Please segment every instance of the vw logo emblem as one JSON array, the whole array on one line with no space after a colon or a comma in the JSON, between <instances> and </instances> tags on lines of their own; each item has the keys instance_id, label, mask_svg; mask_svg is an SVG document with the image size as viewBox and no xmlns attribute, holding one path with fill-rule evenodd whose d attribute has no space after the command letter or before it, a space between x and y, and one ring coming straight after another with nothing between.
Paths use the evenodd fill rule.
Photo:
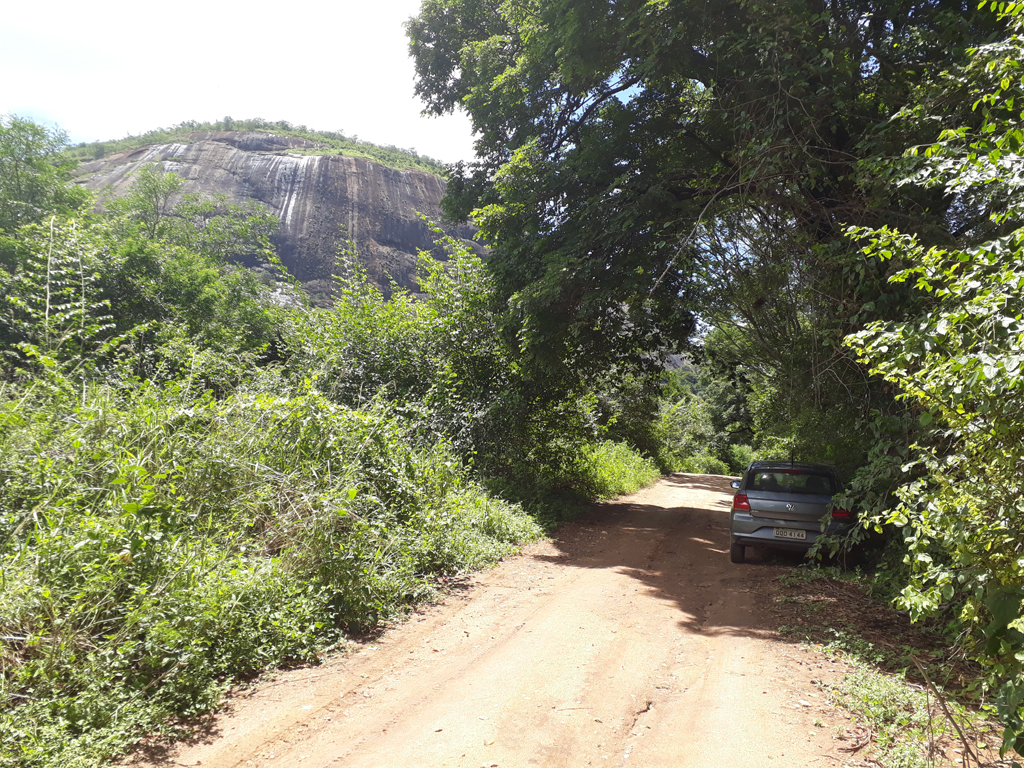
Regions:
<instances>
[{"instance_id":1,"label":"vw logo emblem","mask_svg":"<svg viewBox=\"0 0 1024 768\"><path fill-rule=\"evenodd\" d=\"M787 503L786 506L787 511L793 511L795 506L791 503Z\"/></svg>"}]
</instances>

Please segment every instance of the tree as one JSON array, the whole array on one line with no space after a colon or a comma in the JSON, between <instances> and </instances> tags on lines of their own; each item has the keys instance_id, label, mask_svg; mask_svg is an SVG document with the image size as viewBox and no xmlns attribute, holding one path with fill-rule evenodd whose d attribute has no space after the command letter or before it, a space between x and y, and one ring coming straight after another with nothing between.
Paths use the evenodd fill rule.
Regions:
<instances>
[{"instance_id":1,"label":"tree","mask_svg":"<svg viewBox=\"0 0 1024 768\"><path fill-rule=\"evenodd\" d=\"M110 240L99 284L123 333L146 323L174 323L188 336L215 350L251 352L265 347L276 339L278 310L268 288L254 271L241 267L238 263L253 257L269 261L282 270L269 240L280 224L274 215L258 204L230 205L222 196L207 198L193 194L181 194L182 178L155 165L139 168L128 194L105 204Z\"/></svg>"},{"instance_id":2,"label":"tree","mask_svg":"<svg viewBox=\"0 0 1024 768\"><path fill-rule=\"evenodd\" d=\"M196 343L212 354L223 354L229 368L243 356L263 355L278 339L281 307L264 277L235 263L249 256L263 256L276 263L268 237L278 228L273 214L255 205L241 206L187 195L175 202L183 181L176 175L150 166L139 170L130 194L107 205L106 215L74 219L54 214L41 224L22 224L11 237L0 241L4 270L0 271L0 353L23 369L26 355L65 373L75 370L78 376L123 366L128 375L157 379L172 374L184 364L180 348Z\"/></svg>"},{"instance_id":3,"label":"tree","mask_svg":"<svg viewBox=\"0 0 1024 768\"><path fill-rule=\"evenodd\" d=\"M1024 387L1024 210L1022 103L1024 99L1024 27L1019 4L1000 5L1014 16L1008 37L973 50L969 64L948 74L953 86L967 86L983 122L975 132L955 125L926 150L924 164L908 182L941 187L974 222L951 248L924 245L919 238L887 227L858 231L870 256L895 266L890 281L909 285L929 299L921 312L899 322L876 322L846 340L875 373L898 386L903 399L916 411L922 433L904 465L898 506L875 515L873 523L889 522L905 529L911 578L900 599L914 618L939 614L951 606L959 609L960 641L984 668L1005 728L1003 750L1024 751L1024 422L1020 399ZM980 232L991 238L975 244Z\"/></svg>"},{"instance_id":4,"label":"tree","mask_svg":"<svg viewBox=\"0 0 1024 768\"><path fill-rule=\"evenodd\" d=\"M116 216L122 216L139 224L144 235L152 239L162 238L169 235L174 224L171 218L172 202L180 193L184 180L177 174L165 171L160 165L152 164L140 168L134 172L132 186L127 194L108 203L106 207Z\"/></svg>"},{"instance_id":5,"label":"tree","mask_svg":"<svg viewBox=\"0 0 1024 768\"><path fill-rule=\"evenodd\" d=\"M52 214L70 214L80 209L89 200L89 193L85 189L67 184L75 163L63 154L67 144L67 134L57 129L50 129L14 115L0 116L0 234L11 234L22 224L39 223Z\"/></svg>"},{"instance_id":6,"label":"tree","mask_svg":"<svg viewBox=\"0 0 1024 768\"><path fill-rule=\"evenodd\" d=\"M280 222L274 214L261 204L251 201L241 204L229 203L224 195L209 197L186 193L173 209L173 223L172 239L183 246L208 255L224 263L255 258L280 266L269 239L278 232Z\"/></svg>"},{"instance_id":7,"label":"tree","mask_svg":"<svg viewBox=\"0 0 1024 768\"><path fill-rule=\"evenodd\" d=\"M96 355L112 326L108 303L103 301L97 288L99 259L98 254L102 240L89 226L79 221L52 216L46 224L25 224L19 230L15 244L22 267L13 274L0 291L0 348L10 360L21 368L28 359L61 373L92 369Z\"/></svg>"},{"instance_id":8,"label":"tree","mask_svg":"<svg viewBox=\"0 0 1024 768\"><path fill-rule=\"evenodd\" d=\"M417 90L433 114L465 108L478 134L476 163L452 168L445 208L456 219L472 213L495 246L489 262L499 291L510 303L509 334L516 334L524 353L545 366L599 371L612 363L686 341L701 311L732 322L762 273L798 274L800 295L826 297L817 311L827 319L850 320L860 308L838 306L851 250L844 227L897 222L932 242L947 237L947 206L938 190L895 188L862 163L870 157L898 155L909 141L935 139L936 129L927 123L891 125L888 118L915 98L946 63L962 59L968 46L986 39L994 23L962 0L924 1L722 2L535 0L428 0L407 28L417 68ZM831 333L835 347L849 326ZM736 241L729 231L746 230L749 236Z\"/></svg>"},{"instance_id":9,"label":"tree","mask_svg":"<svg viewBox=\"0 0 1024 768\"><path fill-rule=\"evenodd\" d=\"M260 204L251 201L242 205L229 203L224 195L206 196L195 194L182 194L184 179L154 164L139 168L134 174L133 184L127 194L106 203L107 211L121 223L122 233L127 234L126 228L137 227L141 235L149 239L162 239L214 258L222 262L237 261L252 257L275 261L269 238L278 232L279 222L275 215Z\"/></svg>"}]
</instances>

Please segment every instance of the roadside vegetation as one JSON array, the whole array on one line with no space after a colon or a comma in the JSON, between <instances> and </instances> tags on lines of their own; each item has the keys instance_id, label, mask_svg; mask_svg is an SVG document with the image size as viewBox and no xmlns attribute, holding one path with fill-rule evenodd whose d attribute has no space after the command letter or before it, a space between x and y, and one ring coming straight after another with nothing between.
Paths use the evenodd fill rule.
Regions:
<instances>
[{"instance_id":1,"label":"roadside vegetation","mask_svg":"<svg viewBox=\"0 0 1024 768\"><path fill-rule=\"evenodd\" d=\"M851 723L832 734L852 765L878 764L884 768L931 768L986 765L1011 766L1012 760L999 758L1003 730L995 708L978 685L980 669L963 654L950 658L948 628L939 620L911 623L907 613L891 606L890 585L880 571L798 566L762 585L764 604L772 611L784 638L813 647L826 662L822 665L838 664L843 673L830 682L822 677L813 682L827 701L849 712ZM779 565L793 559L779 557Z\"/></svg>"}]
</instances>

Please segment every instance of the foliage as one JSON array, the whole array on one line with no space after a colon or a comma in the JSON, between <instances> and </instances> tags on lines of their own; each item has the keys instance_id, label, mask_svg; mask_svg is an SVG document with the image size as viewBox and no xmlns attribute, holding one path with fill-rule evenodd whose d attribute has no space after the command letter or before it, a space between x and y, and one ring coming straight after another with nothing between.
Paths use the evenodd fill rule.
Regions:
<instances>
[{"instance_id":1,"label":"foliage","mask_svg":"<svg viewBox=\"0 0 1024 768\"><path fill-rule=\"evenodd\" d=\"M227 202L225 195L207 196L179 193L184 182L177 174L166 171L158 164L141 167L132 174L132 184L128 192L116 198L101 200L102 204L115 221L118 235L124 239L138 234L147 239L168 241L196 253L201 253L222 264L255 256L276 263L270 238L277 233L279 225L276 216L258 203L251 201L241 205Z\"/></svg>"},{"instance_id":2,"label":"foliage","mask_svg":"<svg viewBox=\"0 0 1024 768\"><path fill-rule=\"evenodd\" d=\"M757 335L724 325L709 332L704 341L705 369L719 381L715 410L724 415L717 422L732 444L750 444L760 460L797 460L833 464L845 483L863 463L874 442L865 426L866 415L872 410L889 412L893 410L892 397L853 364L853 360L836 357L829 363L834 369L817 365L813 346L801 347L785 360L768 359ZM715 453L725 461L732 462L728 450ZM779 339L779 343L788 348L790 343Z\"/></svg>"},{"instance_id":3,"label":"foliage","mask_svg":"<svg viewBox=\"0 0 1024 768\"><path fill-rule=\"evenodd\" d=\"M19 229L13 248L23 266L11 276L0 298L0 338L12 345L4 350L16 364L29 360L45 369L63 368L66 373L81 366L89 366L100 349L104 333L112 327L105 302L97 300L94 241L87 227L72 219L58 221L57 216L52 216L47 226L28 223Z\"/></svg>"},{"instance_id":4,"label":"foliage","mask_svg":"<svg viewBox=\"0 0 1024 768\"><path fill-rule=\"evenodd\" d=\"M734 454L743 439L749 439L749 415L743 383L716 374L712 367L704 363L698 366L688 365L669 374L663 388L655 430L659 447L659 460L668 470L729 475L730 468L741 473L750 462L734 467Z\"/></svg>"},{"instance_id":5,"label":"foliage","mask_svg":"<svg viewBox=\"0 0 1024 768\"><path fill-rule=\"evenodd\" d=\"M394 289L388 301L365 277L351 253L341 263L337 302L317 309L292 292L284 270L266 280L236 262L269 254L276 221L266 210L181 194L181 179L154 166L138 170L128 195L81 214L60 193L67 167L56 155L37 152L26 165L52 185L47 195L16 198L38 220L14 222L0 246L0 763L14 766L90 766L103 763L145 733L207 710L231 681L272 665L311 661L350 631L366 629L432 593L433 578L492 563L541 531L536 519L501 497L526 499L549 521L572 513L571 502L635 490L659 476L656 466L623 440L648 441L654 386L629 366L609 371L599 383L541 377L516 365L499 323L503 308L483 261L454 240L440 240L449 257L441 263L422 254L419 294ZM7 128L61 144L61 135L11 121Z\"/></svg>"},{"instance_id":6,"label":"foliage","mask_svg":"<svg viewBox=\"0 0 1024 768\"><path fill-rule=\"evenodd\" d=\"M976 133L955 125L927 150L921 172L907 181L943 186L962 208L985 214L991 226L974 225L962 238L969 244L980 232L992 238L959 247L928 247L917 237L885 227L856 233L866 241L865 253L894 265L890 281L909 285L928 298L927 311L901 322L877 322L846 340L878 375L895 384L916 415L921 433L902 469L908 474L897 491L900 503L887 514L874 517L905 528L911 579L900 600L914 617L936 614L956 605L969 652L986 667L999 712L1006 725L1003 749L1024 749L1024 591L1024 562L1019 553L1024 512L1021 471L1024 430L1020 409L1021 346L1024 341L1024 271L1024 203L1020 181L1022 132L1019 105L1024 95L1020 64L1024 54L1020 17L1016 17L1006 38L976 49L967 68L949 73L951 78L970 84L985 122ZM1011 4L1006 11L1016 16L1021 8Z\"/></svg>"},{"instance_id":7,"label":"foliage","mask_svg":"<svg viewBox=\"0 0 1024 768\"><path fill-rule=\"evenodd\" d=\"M115 752L169 715L188 716L211 706L226 682L266 665L308 659L340 637L340 629L370 626L430 590L430 577L493 562L538 532L535 524L516 508L485 496L468 478L443 442L418 449L407 424L381 403L358 411L334 404L309 386L291 390L279 376L264 376L219 402L180 383L128 387L88 386L75 399L30 388L8 388L0 405L0 536L4 578L0 585L2 625L3 760L20 765L62 765L73 754L83 765Z\"/></svg>"},{"instance_id":8,"label":"foliage","mask_svg":"<svg viewBox=\"0 0 1024 768\"><path fill-rule=\"evenodd\" d=\"M683 464L689 459L700 454L713 454L715 449L725 446L724 435L713 430L709 404L701 398L690 395L675 402L663 401L658 422L659 437L663 445L662 455L669 469L675 471L682 469Z\"/></svg>"},{"instance_id":9,"label":"foliage","mask_svg":"<svg viewBox=\"0 0 1024 768\"><path fill-rule=\"evenodd\" d=\"M454 239L440 239L449 259L441 263L421 253L420 296L395 287L389 299L369 280L352 253L344 254L334 305L329 308L306 307L293 313L284 340L290 354L289 368L313 379L335 401L355 407L374 395L406 404L421 422L425 435L443 435L497 494L546 507L545 496L566 494L580 501L588 497L609 495L612 487L638 488L650 482L650 464L622 444L618 450L626 463L618 470L607 465L612 456L601 440L613 436L618 417L631 417L630 407L644 408L643 386L609 377L602 393L589 392L577 382L574 388L550 388L515 366L499 332L491 279L480 257ZM629 418L628 424L643 424L643 418Z\"/></svg>"},{"instance_id":10,"label":"foliage","mask_svg":"<svg viewBox=\"0 0 1024 768\"><path fill-rule=\"evenodd\" d=\"M419 170L438 175L444 174L443 165L438 161L418 153L413 149L402 149L392 145L380 146L353 136L346 136L343 131L318 131L302 125L295 126L287 121L268 121L260 118L240 119L225 118L219 121L209 122L185 121L168 129L161 128L139 135L89 144L79 144L68 153L72 158L83 161L99 159L109 154L127 151L152 144L194 140L193 135L219 131L256 131L305 139L316 144L315 150L293 150L298 153L336 154L367 159L376 163L401 170Z\"/></svg>"},{"instance_id":11,"label":"foliage","mask_svg":"<svg viewBox=\"0 0 1024 768\"><path fill-rule=\"evenodd\" d=\"M743 444L734 444L729 446L729 456L728 464L732 474L742 475L746 469L757 457L756 453L751 446Z\"/></svg>"},{"instance_id":12,"label":"foliage","mask_svg":"<svg viewBox=\"0 0 1024 768\"><path fill-rule=\"evenodd\" d=\"M365 273L352 250L342 256L332 308L301 307L291 314L284 340L292 356L290 367L319 382L336 401L355 406L378 393L392 400L423 403L432 429L447 436L465 454L502 439L490 426L504 404L500 393L510 385L507 355L498 338L489 282L480 258L463 243L443 236L439 241L448 258L441 263L426 253L420 253L420 295L394 286L388 299Z\"/></svg>"},{"instance_id":13,"label":"foliage","mask_svg":"<svg viewBox=\"0 0 1024 768\"><path fill-rule=\"evenodd\" d=\"M937 76L941 66L965 60L968 46L987 39L997 25L966 2L890 4L869 1L815 6L797 3L584 3L577 0L491 4L470 0L429 0L406 28L417 69L417 90L435 114L465 108L477 131L478 161L452 169L444 207L456 219L472 214L493 246L488 262L498 297L508 303L501 323L515 364L552 391L573 376L598 390L605 371L636 370L646 379L662 353L688 349L719 382L700 397L670 396L650 411L651 437L627 436L666 469L737 472L730 445L751 445L759 457L832 462L847 481L875 450L873 418L903 418L891 391L868 377L842 339L873 319L894 320L922 303L907 286L887 282L886 267L864 258L845 232L849 223L872 227L895 221L932 243L947 237L947 223L959 226L966 213L934 189L889 183L921 166L912 156L890 163L908 144L934 141L940 128L926 114L892 122L892 112L938 100L951 125L976 127L977 117L958 106L963 84L951 88ZM885 479L865 479L876 495L884 494ZM705 334L697 316L714 327Z\"/></svg>"},{"instance_id":14,"label":"foliage","mask_svg":"<svg viewBox=\"0 0 1024 768\"><path fill-rule=\"evenodd\" d=\"M867 726L875 735L877 762L887 768L925 768L933 764L929 754L929 746L944 736L956 738L956 734L938 709L936 702L917 686L912 687L900 676L879 672L869 663L853 658L844 653L846 663L855 667L828 690L830 701L854 713L856 721ZM963 707L951 701L950 705L959 719L967 719ZM835 647L827 649L835 653Z\"/></svg>"},{"instance_id":15,"label":"foliage","mask_svg":"<svg viewBox=\"0 0 1024 768\"><path fill-rule=\"evenodd\" d=\"M100 273L100 288L112 308L120 330L133 333L136 345L174 348L180 330L186 338L197 338L218 351L260 352L276 342L280 298L288 284L275 282L268 284L252 271L240 268L236 262L255 256L276 264L269 238L277 232L277 217L256 204L239 205L227 203L222 196L179 195L181 178L154 165L137 170L130 191L118 200L104 201L106 229L103 233L104 266ZM146 364L144 374L152 376L167 358L159 352ZM144 325L144 333L135 332Z\"/></svg>"},{"instance_id":16,"label":"foliage","mask_svg":"<svg viewBox=\"0 0 1024 768\"><path fill-rule=\"evenodd\" d=\"M641 456L628 445L609 441L602 441L588 450L586 460L589 465L590 487L586 489L593 497L600 499L609 499L622 495L633 493L661 478L661 472L652 461Z\"/></svg>"},{"instance_id":17,"label":"foliage","mask_svg":"<svg viewBox=\"0 0 1024 768\"><path fill-rule=\"evenodd\" d=\"M291 291L285 271L268 281L235 262L267 251L276 221L263 210L180 194L180 179L153 167L139 170L129 195L73 217L56 204L47 217L12 230L0 252L0 764L15 766L97 766L152 729L172 732L178 719L206 711L230 682L269 666L315 660L324 649L432 594L435 577L492 563L541 531L536 518L563 519L589 498L633 491L658 477L651 420L657 385L638 366L620 365L592 379L547 376L519 366L500 320L505 309L484 262L456 241L442 240L447 260L422 259L418 294L395 289L388 301L360 270L352 254L340 264L338 300L329 308L315 308ZM532 515L507 499L529 501Z\"/></svg>"},{"instance_id":18,"label":"foliage","mask_svg":"<svg viewBox=\"0 0 1024 768\"><path fill-rule=\"evenodd\" d=\"M67 135L56 129L51 130L14 115L0 116L0 235L10 235L22 225L41 222L53 214L73 214L90 200L87 190L66 184L75 163L64 153L67 143Z\"/></svg>"},{"instance_id":19,"label":"foliage","mask_svg":"<svg viewBox=\"0 0 1024 768\"><path fill-rule=\"evenodd\" d=\"M128 220L136 221L143 234L150 239L163 239L168 235L171 227L171 201L180 191L184 183L183 179L175 173L164 172L161 166L152 165L143 167L133 175L133 182L129 195L108 202L108 206L117 214Z\"/></svg>"},{"instance_id":20,"label":"foliage","mask_svg":"<svg viewBox=\"0 0 1024 768\"><path fill-rule=\"evenodd\" d=\"M20 369L32 366L89 372L118 370L123 376L172 377L190 360L181 356L181 339L195 338L221 353L250 355L265 351L275 341L280 310L273 291L252 272L223 262L223 239L204 238L196 251L173 243L173 232L160 241L149 238L148 232L162 230L113 213L114 218L65 219L54 216L44 225L24 225L11 242L7 272L0 269L0 341L5 359L0 365ZM247 229L250 217L241 217L226 225L211 218L212 226L238 242L237 231Z\"/></svg>"},{"instance_id":21,"label":"foliage","mask_svg":"<svg viewBox=\"0 0 1024 768\"><path fill-rule=\"evenodd\" d=\"M853 379L857 366L839 344L877 283L873 274L856 279L855 252L843 235L846 222L867 226L896 221L932 238L942 236L946 204L939 192L888 185L865 160L899 154L910 140L933 140L937 129L926 121L893 125L890 114L916 99L940 64L962 60L966 48L990 35L993 20L964 2L917 2L899 6L868 0L820 5L792 2L630 2L428 0L407 26L419 93L432 113L466 109L477 132L478 162L453 168L445 205L454 219L473 213L494 247L489 263L500 296L510 302L509 328L529 365L587 373L687 343L700 312L716 325L730 323L801 379L799 394L812 393L817 379Z\"/></svg>"},{"instance_id":22,"label":"foliage","mask_svg":"<svg viewBox=\"0 0 1024 768\"><path fill-rule=\"evenodd\" d=\"M732 474L729 465L715 456L704 453L699 453L685 459L680 467L680 471L701 474L726 475Z\"/></svg>"},{"instance_id":23,"label":"foliage","mask_svg":"<svg viewBox=\"0 0 1024 768\"><path fill-rule=\"evenodd\" d=\"M648 374L631 367L624 366L612 368L593 379L593 387L596 398L596 413L602 439L627 444L645 456L651 458L664 470L665 462L661 460L662 446L657 428L657 417L664 386L663 377L656 374Z\"/></svg>"},{"instance_id":24,"label":"foliage","mask_svg":"<svg viewBox=\"0 0 1024 768\"><path fill-rule=\"evenodd\" d=\"M353 408L315 388L316 371L279 367L289 353L282 340L310 310L300 301L280 302L287 285L270 285L230 260L265 249L275 220L264 212L195 197L178 198L178 177L146 168L127 198L107 204L101 216L52 216L38 224L22 224L6 242L0 281L0 535L0 762L6 765L97 765L148 731L208 709L229 682L267 666L314 659L320 650L430 594L432 577L492 563L540 529L521 509L491 496L469 478L461 455L435 426L446 402L449 415L460 412L452 394L466 371L486 381L487 308L458 290L459 275L480 268L454 257L450 270L425 278L434 293L416 310L424 313L415 347L381 347L378 368L392 370L406 351L425 361L443 347L449 354L424 383L382 400L369 390ZM343 305L346 345L359 335L358 306ZM449 387L430 404L431 387L443 379ZM447 327L443 345L429 332Z\"/></svg>"}]
</instances>

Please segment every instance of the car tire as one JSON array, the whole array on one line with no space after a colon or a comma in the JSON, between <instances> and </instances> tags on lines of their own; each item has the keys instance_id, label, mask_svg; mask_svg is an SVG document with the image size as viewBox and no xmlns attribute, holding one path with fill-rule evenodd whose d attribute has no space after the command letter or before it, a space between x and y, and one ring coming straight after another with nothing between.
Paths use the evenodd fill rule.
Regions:
<instances>
[{"instance_id":1,"label":"car tire","mask_svg":"<svg viewBox=\"0 0 1024 768\"><path fill-rule=\"evenodd\" d=\"M730 549L730 559L732 563L740 564L745 562L745 546L738 543L732 543Z\"/></svg>"}]
</instances>

